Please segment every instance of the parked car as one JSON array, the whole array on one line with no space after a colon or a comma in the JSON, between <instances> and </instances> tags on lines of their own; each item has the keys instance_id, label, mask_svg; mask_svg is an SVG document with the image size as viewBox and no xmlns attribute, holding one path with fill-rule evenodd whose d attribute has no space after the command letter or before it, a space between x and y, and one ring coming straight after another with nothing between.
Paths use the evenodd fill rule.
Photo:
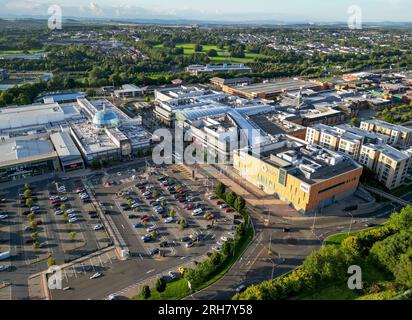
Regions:
<instances>
[{"instance_id":1,"label":"parked car","mask_svg":"<svg viewBox=\"0 0 412 320\"><path fill-rule=\"evenodd\" d=\"M207 198L210 200L214 200L218 198L214 195L211 195Z\"/></svg>"},{"instance_id":2,"label":"parked car","mask_svg":"<svg viewBox=\"0 0 412 320\"><path fill-rule=\"evenodd\" d=\"M223 250L219 247L215 246L211 248L213 249L212 250L217 252L221 252Z\"/></svg>"},{"instance_id":3,"label":"parked car","mask_svg":"<svg viewBox=\"0 0 412 320\"><path fill-rule=\"evenodd\" d=\"M78 218L74 217L69 219L69 223L74 223L78 222Z\"/></svg>"},{"instance_id":4,"label":"parked car","mask_svg":"<svg viewBox=\"0 0 412 320\"><path fill-rule=\"evenodd\" d=\"M169 224L167 223L171 223L175 220L171 217L169 217L165 219L164 222L165 223Z\"/></svg>"},{"instance_id":5,"label":"parked car","mask_svg":"<svg viewBox=\"0 0 412 320\"><path fill-rule=\"evenodd\" d=\"M103 229L104 228L103 225L99 224L97 225L96 225L92 228L96 231L98 231Z\"/></svg>"},{"instance_id":6,"label":"parked car","mask_svg":"<svg viewBox=\"0 0 412 320\"><path fill-rule=\"evenodd\" d=\"M145 235L140 238L145 242L148 242L152 240L152 236L148 234Z\"/></svg>"},{"instance_id":7,"label":"parked car","mask_svg":"<svg viewBox=\"0 0 412 320\"><path fill-rule=\"evenodd\" d=\"M142 222L138 222L134 224L134 228L139 228L143 226L143 223Z\"/></svg>"},{"instance_id":8,"label":"parked car","mask_svg":"<svg viewBox=\"0 0 412 320\"><path fill-rule=\"evenodd\" d=\"M154 225L149 227L145 230L148 232L152 232L157 230L158 228L158 227Z\"/></svg>"},{"instance_id":9,"label":"parked car","mask_svg":"<svg viewBox=\"0 0 412 320\"><path fill-rule=\"evenodd\" d=\"M160 249L159 248L155 248L149 251L149 255L152 256L156 254L159 254L160 253Z\"/></svg>"},{"instance_id":10,"label":"parked car","mask_svg":"<svg viewBox=\"0 0 412 320\"><path fill-rule=\"evenodd\" d=\"M159 245L162 249L163 248L168 246L168 242L166 241L161 242Z\"/></svg>"}]
</instances>

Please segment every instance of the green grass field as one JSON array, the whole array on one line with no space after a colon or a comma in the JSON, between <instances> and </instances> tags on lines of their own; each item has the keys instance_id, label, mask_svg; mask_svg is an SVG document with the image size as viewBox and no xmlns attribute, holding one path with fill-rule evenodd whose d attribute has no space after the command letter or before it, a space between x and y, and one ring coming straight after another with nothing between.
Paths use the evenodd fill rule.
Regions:
<instances>
[{"instance_id":1,"label":"green grass field","mask_svg":"<svg viewBox=\"0 0 412 320\"><path fill-rule=\"evenodd\" d=\"M0 50L0 54L20 54L25 53L25 50ZM40 53L45 51L41 49L37 49L35 50L28 50L26 51L30 54Z\"/></svg>"},{"instance_id":2,"label":"green grass field","mask_svg":"<svg viewBox=\"0 0 412 320\"><path fill-rule=\"evenodd\" d=\"M253 62L256 58L260 57L264 57L264 55L252 53L245 51L245 58L231 58L227 46L223 50L218 48L217 46L211 45L203 45L203 53L207 54L208 50L215 49L218 53L218 57L210 57L212 63L217 64L221 64L230 62L235 63L244 63ZM184 55L190 55L196 52L194 49L196 44L192 43L185 43L181 44L177 44L176 47L184 48ZM157 45L156 48L163 48L163 45Z\"/></svg>"}]
</instances>

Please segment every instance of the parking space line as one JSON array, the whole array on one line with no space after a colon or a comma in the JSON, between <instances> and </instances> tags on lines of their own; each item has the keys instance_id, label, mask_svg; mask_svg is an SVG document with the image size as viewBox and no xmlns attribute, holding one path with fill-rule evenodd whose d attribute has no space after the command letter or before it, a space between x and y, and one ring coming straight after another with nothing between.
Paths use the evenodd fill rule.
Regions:
<instances>
[{"instance_id":1,"label":"parking space line","mask_svg":"<svg viewBox=\"0 0 412 320\"><path fill-rule=\"evenodd\" d=\"M74 273L76 280L77 278L77 273L73 265L72 267L73 271L73 275Z\"/></svg>"},{"instance_id":2,"label":"parking space line","mask_svg":"<svg viewBox=\"0 0 412 320\"><path fill-rule=\"evenodd\" d=\"M100 261L100 263L103 269L104 266L101 258L100 255L98 257Z\"/></svg>"}]
</instances>

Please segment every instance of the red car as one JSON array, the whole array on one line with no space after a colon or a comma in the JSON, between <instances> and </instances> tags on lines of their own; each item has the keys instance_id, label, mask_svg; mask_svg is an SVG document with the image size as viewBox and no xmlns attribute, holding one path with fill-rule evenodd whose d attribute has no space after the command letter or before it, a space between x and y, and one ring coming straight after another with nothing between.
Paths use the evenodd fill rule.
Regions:
<instances>
[{"instance_id":1,"label":"red car","mask_svg":"<svg viewBox=\"0 0 412 320\"><path fill-rule=\"evenodd\" d=\"M234 209L228 208L224 211L227 213L230 213L234 211L232 210Z\"/></svg>"},{"instance_id":2,"label":"red car","mask_svg":"<svg viewBox=\"0 0 412 320\"><path fill-rule=\"evenodd\" d=\"M218 202L217 200L217 205L222 205L224 202L220 200Z\"/></svg>"},{"instance_id":3,"label":"red car","mask_svg":"<svg viewBox=\"0 0 412 320\"><path fill-rule=\"evenodd\" d=\"M193 205L190 205L186 207L186 210L193 210Z\"/></svg>"},{"instance_id":4,"label":"red car","mask_svg":"<svg viewBox=\"0 0 412 320\"><path fill-rule=\"evenodd\" d=\"M51 205L56 204L61 202L61 200L59 199L54 199L56 200L52 200L48 203Z\"/></svg>"},{"instance_id":5,"label":"red car","mask_svg":"<svg viewBox=\"0 0 412 320\"><path fill-rule=\"evenodd\" d=\"M147 222L150 220L150 217L146 215L142 217L141 220L142 223Z\"/></svg>"},{"instance_id":6,"label":"red car","mask_svg":"<svg viewBox=\"0 0 412 320\"><path fill-rule=\"evenodd\" d=\"M214 219L214 215L213 214L209 214L207 217L207 220L213 220Z\"/></svg>"},{"instance_id":7,"label":"red car","mask_svg":"<svg viewBox=\"0 0 412 320\"><path fill-rule=\"evenodd\" d=\"M36 223L38 225L42 225L43 224L41 220L37 220Z\"/></svg>"}]
</instances>

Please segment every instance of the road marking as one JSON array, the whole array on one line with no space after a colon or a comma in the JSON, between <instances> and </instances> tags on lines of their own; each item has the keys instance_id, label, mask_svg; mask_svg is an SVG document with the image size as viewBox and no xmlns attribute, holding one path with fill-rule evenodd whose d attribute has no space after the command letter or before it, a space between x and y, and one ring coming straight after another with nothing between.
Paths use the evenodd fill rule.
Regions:
<instances>
[{"instance_id":1,"label":"road marking","mask_svg":"<svg viewBox=\"0 0 412 320\"><path fill-rule=\"evenodd\" d=\"M123 224L122 223L121 225L124 230L125 228Z\"/></svg>"},{"instance_id":2,"label":"road marking","mask_svg":"<svg viewBox=\"0 0 412 320\"><path fill-rule=\"evenodd\" d=\"M104 266L101 258L100 255L98 257L100 261L100 263L103 269Z\"/></svg>"},{"instance_id":3,"label":"road marking","mask_svg":"<svg viewBox=\"0 0 412 320\"><path fill-rule=\"evenodd\" d=\"M72 267L73 271L73 275L74 273L76 280L77 278L77 273L73 265Z\"/></svg>"},{"instance_id":4,"label":"road marking","mask_svg":"<svg viewBox=\"0 0 412 320\"><path fill-rule=\"evenodd\" d=\"M147 274L151 273L155 271L155 269L152 269L146 272L146 274Z\"/></svg>"},{"instance_id":5,"label":"road marking","mask_svg":"<svg viewBox=\"0 0 412 320\"><path fill-rule=\"evenodd\" d=\"M139 256L141 260L144 260L141 254L139 252Z\"/></svg>"}]
</instances>

